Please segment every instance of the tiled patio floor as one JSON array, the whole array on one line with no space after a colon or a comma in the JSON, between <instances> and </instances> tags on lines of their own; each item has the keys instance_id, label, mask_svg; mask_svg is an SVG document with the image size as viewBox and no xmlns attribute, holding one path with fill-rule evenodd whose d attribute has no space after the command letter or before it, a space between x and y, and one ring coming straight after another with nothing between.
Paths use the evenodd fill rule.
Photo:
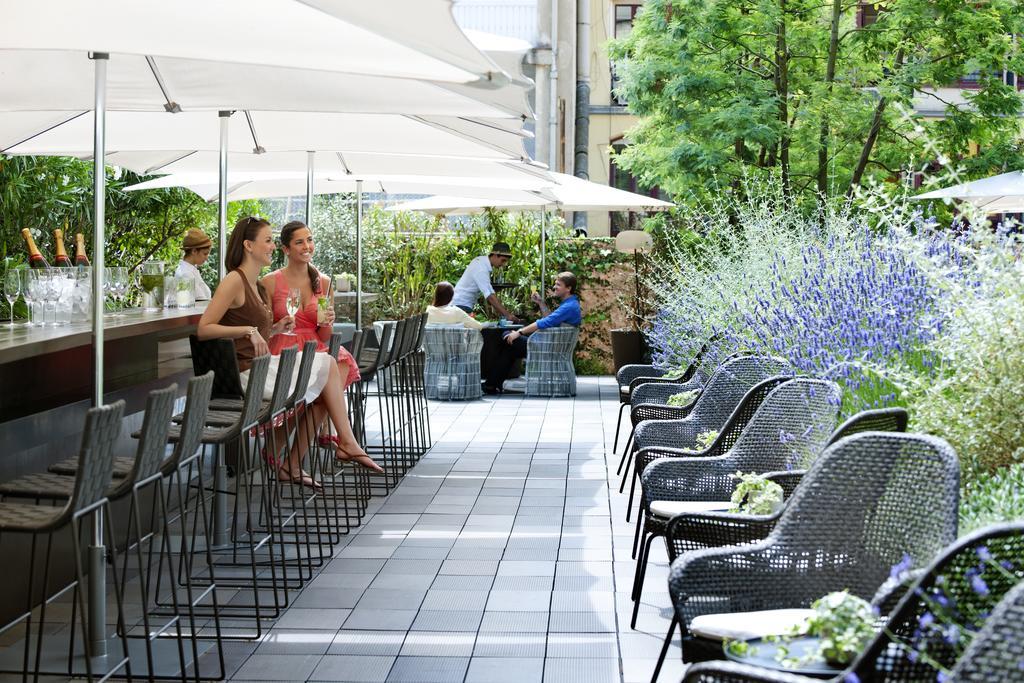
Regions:
<instances>
[{"instance_id":1,"label":"tiled patio floor","mask_svg":"<svg viewBox=\"0 0 1024 683\"><path fill-rule=\"evenodd\" d=\"M233 680L459 683L628 683L649 680L670 616L664 550L656 543L655 561L648 573L645 602L636 631L629 628L633 525L624 523L626 497L617 492L617 457L611 452L618 402L613 378L581 378L576 399L529 399L508 394L479 401L431 404L434 446L387 499L373 499L370 516L259 644L224 644ZM683 669L674 646L660 680L678 681Z\"/></svg>"}]
</instances>

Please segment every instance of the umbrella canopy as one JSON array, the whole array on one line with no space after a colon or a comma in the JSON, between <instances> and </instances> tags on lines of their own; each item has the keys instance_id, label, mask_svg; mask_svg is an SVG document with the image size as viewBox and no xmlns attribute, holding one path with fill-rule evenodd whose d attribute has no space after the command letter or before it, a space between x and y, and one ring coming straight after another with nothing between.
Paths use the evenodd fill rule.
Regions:
<instances>
[{"instance_id":1,"label":"umbrella canopy","mask_svg":"<svg viewBox=\"0 0 1024 683\"><path fill-rule=\"evenodd\" d=\"M1024 210L1024 171L1014 171L913 196L913 200L960 200L971 204L990 213L1015 213Z\"/></svg>"},{"instance_id":2,"label":"umbrella canopy","mask_svg":"<svg viewBox=\"0 0 1024 683\"><path fill-rule=\"evenodd\" d=\"M435 196L403 203L388 208L389 211L409 211L414 210L437 214L457 214L474 213L487 208L504 208L514 210L534 210L548 208L556 208L563 211L611 210L663 210L675 206L670 202L621 190L564 174L550 172L551 184L544 186L543 192L551 198L527 192L520 196L495 197L487 198L460 196Z\"/></svg>"},{"instance_id":3,"label":"umbrella canopy","mask_svg":"<svg viewBox=\"0 0 1024 683\"><path fill-rule=\"evenodd\" d=\"M228 152L334 150L349 152L377 152L419 154L443 154L500 159L518 159L526 156L522 137L517 134L476 124L473 134L456 131L422 118L392 114L367 114L265 111L238 112L228 119ZM219 152L221 131L219 117L212 112L192 111L171 115L153 112L111 111L107 116L108 162L145 173L161 171L166 164L197 152ZM65 112L11 112L0 115L0 152L8 154L28 154L90 156L92 152L91 116L79 113L70 117ZM205 170L216 170L217 162L215 156Z\"/></svg>"},{"instance_id":4,"label":"umbrella canopy","mask_svg":"<svg viewBox=\"0 0 1024 683\"><path fill-rule=\"evenodd\" d=\"M483 198L504 197L513 199L529 191L543 192L544 179L520 173L518 178L477 176L473 177L399 175L363 177L358 178L317 173L314 179L314 194L351 193L357 191L357 183L362 182L362 192L409 194L432 194L456 189L471 196L478 195ZM228 176L228 201L247 199L298 196L306 193L308 179L305 173L278 174L230 172ZM125 191L137 191L157 188L178 187L188 188L208 201L218 199L218 176L210 173L168 175L128 187Z\"/></svg>"},{"instance_id":5,"label":"umbrella canopy","mask_svg":"<svg viewBox=\"0 0 1024 683\"><path fill-rule=\"evenodd\" d=\"M378 0L368 4L334 0L177 0L50 0L43 2L0 0L0 62L38 65L27 73L15 74L45 97L48 91L67 103L65 84L90 91L83 103L90 109L92 73L84 54L95 51L135 57L149 75L148 88L158 72L172 83L208 80L210 73L193 71L197 61L259 65L461 83L501 84L509 80L491 60L481 53L455 24L449 0ZM116 108L119 97L129 95L112 88L109 106ZM67 71L53 69L62 62ZM15 54L24 51L37 52L33 55Z\"/></svg>"}]
</instances>

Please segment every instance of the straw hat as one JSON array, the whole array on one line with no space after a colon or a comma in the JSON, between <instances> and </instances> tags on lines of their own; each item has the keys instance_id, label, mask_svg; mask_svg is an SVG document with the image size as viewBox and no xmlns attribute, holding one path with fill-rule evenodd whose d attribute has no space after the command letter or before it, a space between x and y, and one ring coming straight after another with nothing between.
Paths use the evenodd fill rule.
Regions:
<instances>
[{"instance_id":1,"label":"straw hat","mask_svg":"<svg viewBox=\"0 0 1024 683\"><path fill-rule=\"evenodd\" d=\"M183 250L212 247L212 240L201 230L193 228L188 230L184 238L182 246Z\"/></svg>"}]
</instances>

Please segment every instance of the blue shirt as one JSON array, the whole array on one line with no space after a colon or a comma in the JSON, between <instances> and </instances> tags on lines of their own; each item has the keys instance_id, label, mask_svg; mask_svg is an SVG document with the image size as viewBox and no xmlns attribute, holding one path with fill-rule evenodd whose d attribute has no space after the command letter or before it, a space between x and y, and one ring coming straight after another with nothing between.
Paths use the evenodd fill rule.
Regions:
<instances>
[{"instance_id":1,"label":"blue shirt","mask_svg":"<svg viewBox=\"0 0 1024 683\"><path fill-rule=\"evenodd\" d=\"M559 326L563 324L567 324L579 327L582 321L582 314L578 299L575 295L569 295L553 312L537 321L537 325L538 329L546 329Z\"/></svg>"}]
</instances>

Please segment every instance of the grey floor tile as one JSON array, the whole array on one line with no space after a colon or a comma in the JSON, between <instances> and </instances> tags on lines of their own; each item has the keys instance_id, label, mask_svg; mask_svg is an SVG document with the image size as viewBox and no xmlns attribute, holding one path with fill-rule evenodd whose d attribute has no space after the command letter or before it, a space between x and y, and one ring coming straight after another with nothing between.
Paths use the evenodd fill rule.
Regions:
<instances>
[{"instance_id":1,"label":"grey floor tile","mask_svg":"<svg viewBox=\"0 0 1024 683\"><path fill-rule=\"evenodd\" d=\"M406 637L401 652L401 656L448 657L467 657L472 655L476 638L476 632L454 632L411 631Z\"/></svg>"},{"instance_id":2,"label":"grey floor tile","mask_svg":"<svg viewBox=\"0 0 1024 683\"><path fill-rule=\"evenodd\" d=\"M234 676L234 678L257 681L288 681L305 680L312 674L320 657L319 655L297 655L283 654L265 655L255 654L250 656Z\"/></svg>"},{"instance_id":3,"label":"grey floor tile","mask_svg":"<svg viewBox=\"0 0 1024 683\"><path fill-rule=\"evenodd\" d=\"M382 683L386 681L395 659L393 656L332 655L331 655L322 658L310 678L315 681L330 681L350 683Z\"/></svg>"},{"instance_id":4,"label":"grey floor tile","mask_svg":"<svg viewBox=\"0 0 1024 683\"><path fill-rule=\"evenodd\" d=\"M458 590L440 590L434 589L427 592L426 596L420 608L421 610L468 610L481 611L485 608L488 598L488 591Z\"/></svg>"},{"instance_id":5,"label":"grey floor tile","mask_svg":"<svg viewBox=\"0 0 1024 683\"><path fill-rule=\"evenodd\" d=\"M303 655L311 654L322 655L326 653L335 636L337 629L323 630L297 630L275 628L265 635L256 650L255 654L280 654Z\"/></svg>"},{"instance_id":6,"label":"grey floor tile","mask_svg":"<svg viewBox=\"0 0 1024 683\"><path fill-rule=\"evenodd\" d=\"M363 592L356 606L359 609L371 608L384 609L418 609L427 591L423 590L409 590L385 588L371 588Z\"/></svg>"},{"instance_id":7,"label":"grey floor tile","mask_svg":"<svg viewBox=\"0 0 1024 683\"><path fill-rule=\"evenodd\" d=\"M547 634L543 633L495 633L482 631L477 636L475 647L473 653L473 657L532 658L543 658L545 654Z\"/></svg>"},{"instance_id":8,"label":"grey floor tile","mask_svg":"<svg viewBox=\"0 0 1024 683\"><path fill-rule=\"evenodd\" d=\"M551 593L546 591L504 591L492 590L487 602L487 610L492 611L516 611L545 612L549 611L551 597Z\"/></svg>"},{"instance_id":9,"label":"grey floor tile","mask_svg":"<svg viewBox=\"0 0 1024 683\"><path fill-rule=\"evenodd\" d=\"M411 626L411 630L430 631L474 632L478 630L483 614L482 610L475 611L465 610L453 610L451 611L420 611Z\"/></svg>"},{"instance_id":10,"label":"grey floor tile","mask_svg":"<svg viewBox=\"0 0 1024 683\"><path fill-rule=\"evenodd\" d=\"M399 657L395 662L387 679L388 683L461 683L464 679L469 662L469 657Z\"/></svg>"},{"instance_id":11,"label":"grey floor tile","mask_svg":"<svg viewBox=\"0 0 1024 683\"><path fill-rule=\"evenodd\" d=\"M328 649L327 654L336 655L372 655L377 656L398 655L400 651L406 635L404 631L342 630L336 634Z\"/></svg>"},{"instance_id":12,"label":"grey floor tile","mask_svg":"<svg viewBox=\"0 0 1024 683\"><path fill-rule=\"evenodd\" d=\"M503 560L498 567L497 576L539 576L543 577L554 576L556 563L553 561L529 560L524 561L512 560Z\"/></svg>"},{"instance_id":13,"label":"grey floor tile","mask_svg":"<svg viewBox=\"0 0 1024 683\"><path fill-rule=\"evenodd\" d=\"M427 574L416 575L400 574L382 574L375 577L369 587L373 589L409 590L424 591L428 589L435 580L434 576Z\"/></svg>"},{"instance_id":14,"label":"grey floor tile","mask_svg":"<svg viewBox=\"0 0 1024 683\"><path fill-rule=\"evenodd\" d=\"M440 574L434 580L431 585L431 590L456 590L479 591L488 591L491 587L495 578L491 575L476 575L472 576L458 575L448 575Z\"/></svg>"},{"instance_id":15,"label":"grey floor tile","mask_svg":"<svg viewBox=\"0 0 1024 683\"><path fill-rule=\"evenodd\" d=\"M545 660L544 683L620 683L619 659L610 658L598 659L584 658L550 658Z\"/></svg>"},{"instance_id":16,"label":"grey floor tile","mask_svg":"<svg viewBox=\"0 0 1024 683\"><path fill-rule=\"evenodd\" d=\"M465 575L469 576L476 575L480 575L493 576L498 566L498 561L480 560L445 560L440 569L440 574L453 575Z\"/></svg>"},{"instance_id":17,"label":"grey floor tile","mask_svg":"<svg viewBox=\"0 0 1024 683\"><path fill-rule=\"evenodd\" d=\"M615 612L552 612L549 624L549 631L553 633L563 632L568 633L599 633L608 632L612 633L616 631L616 617Z\"/></svg>"},{"instance_id":18,"label":"grey floor tile","mask_svg":"<svg viewBox=\"0 0 1024 683\"><path fill-rule=\"evenodd\" d=\"M464 683L542 683L544 658L506 658L474 657L471 661Z\"/></svg>"},{"instance_id":19,"label":"grey floor tile","mask_svg":"<svg viewBox=\"0 0 1024 683\"><path fill-rule=\"evenodd\" d=\"M321 630L338 630L351 613L352 609L310 609L294 607L285 612L274 625L274 629Z\"/></svg>"},{"instance_id":20,"label":"grey floor tile","mask_svg":"<svg viewBox=\"0 0 1024 683\"><path fill-rule=\"evenodd\" d=\"M362 591L357 589L339 588L307 588L299 594L294 603L296 608L308 608L312 609L329 608L352 608L359 602Z\"/></svg>"},{"instance_id":21,"label":"grey floor tile","mask_svg":"<svg viewBox=\"0 0 1024 683\"><path fill-rule=\"evenodd\" d=\"M342 627L348 630L356 629L381 630L408 630L416 616L417 612L415 609L394 610L390 609L367 609L354 609Z\"/></svg>"},{"instance_id":22,"label":"grey floor tile","mask_svg":"<svg viewBox=\"0 0 1024 683\"><path fill-rule=\"evenodd\" d=\"M610 658L619 656L617 634L613 632L607 633L552 633L548 634L547 653L547 658Z\"/></svg>"},{"instance_id":23,"label":"grey floor tile","mask_svg":"<svg viewBox=\"0 0 1024 683\"><path fill-rule=\"evenodd\" d=\"M526 632L547 633L549 613L537 612L484 612L483 619L480 626L480 632Z\"/></svg>"}]
</instances>

